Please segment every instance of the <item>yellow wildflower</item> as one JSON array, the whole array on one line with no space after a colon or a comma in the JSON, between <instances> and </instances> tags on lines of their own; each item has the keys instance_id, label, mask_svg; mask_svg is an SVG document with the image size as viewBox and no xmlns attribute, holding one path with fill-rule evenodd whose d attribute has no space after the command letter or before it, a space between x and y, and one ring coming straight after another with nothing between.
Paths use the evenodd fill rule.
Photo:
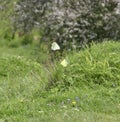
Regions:
<instances>
[{"instance_id":1,"label":"yellow wildflower","mask_svg":"<svg viewBox=\"0 0 120 122\"><path fill-rule=\"evenodd\" d=\"M73 101L72 104L74 107L76 105L76 101Z\"/></svg>"}]
</instances>

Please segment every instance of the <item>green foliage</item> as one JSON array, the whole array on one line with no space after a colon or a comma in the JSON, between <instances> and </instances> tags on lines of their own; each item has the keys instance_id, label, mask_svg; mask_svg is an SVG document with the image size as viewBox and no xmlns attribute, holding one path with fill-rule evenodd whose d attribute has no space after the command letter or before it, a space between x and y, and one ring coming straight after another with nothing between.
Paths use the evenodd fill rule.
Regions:
<instances>
[{"instance_id":1,"label":"green foliage","mask_svg":"<svg viewBox=\"0 0 120 122\"><path fill-rule=\"evenodd\" d=\"M23 36L22 39L22 45L24 45L31 44L33 40L33 39L32 35L28 34L27 36L27 34Z\"/></svg>"},{"instance_id":2,"label":"green foliage","mask_svg":"<svg viewBox=\"0 0 120 122\"><path fill-rule=\"evenodd\" d=\"M11 21L11 17L13 14L13 10L15 1L18 1L16 0L12 0L8 1L2 0L0 2L0 36L5 38L10 41L12 38L13 34L13 30Z\"/></svg>"},{"instance_id":3,"label":"green foliage","mask_svg":"<svg viewBox=\"0 0 120 122\"><path fill-rule=\"evenodd\" d=\"M87 85L97 84L102 85L108 87L115 87L119 85L120 85L120 44L112 42L113 43L107 42L105 42L100 45L93 45L82 51L76 53L76 52L68 55L67 58L69 63L67 67L63 67L59 64L58 63L55 67L55 72L53 73L52 80L52 86L58 86L59 89L59 86L61 91L61 87L62 88L66 90L66 88L73 87L81 87L81 86L86 84Z\"/></svg>"}]
</instances>

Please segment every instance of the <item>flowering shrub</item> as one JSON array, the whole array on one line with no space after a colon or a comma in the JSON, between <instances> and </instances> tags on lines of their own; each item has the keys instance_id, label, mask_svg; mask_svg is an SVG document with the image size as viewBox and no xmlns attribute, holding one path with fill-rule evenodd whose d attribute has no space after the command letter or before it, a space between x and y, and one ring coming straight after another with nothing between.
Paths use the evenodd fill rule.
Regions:
<instances>
[{"instance_id":1,"label":"flowering shrub","mask_svg":"<svg viewBox=\"0 0 120 122\"><path fill-rule=\"evenodd\" d=\"M68 49L75 48L79 48L84 44L89 43L92 41L107 39L120 39L120 18L119 5L119 1L115 0L94 0L96 1L90 0L59 0L29 0L29 2L26 0L21 0L16 4L14 21L16 24L16 28L22 29L25 32L29 31L35 27L35 28L39 28L44 31L43 38L44 36L44 40L50 40L55 41L59 44L62 49L66 48Z\"/></svg>"}]
</instances>

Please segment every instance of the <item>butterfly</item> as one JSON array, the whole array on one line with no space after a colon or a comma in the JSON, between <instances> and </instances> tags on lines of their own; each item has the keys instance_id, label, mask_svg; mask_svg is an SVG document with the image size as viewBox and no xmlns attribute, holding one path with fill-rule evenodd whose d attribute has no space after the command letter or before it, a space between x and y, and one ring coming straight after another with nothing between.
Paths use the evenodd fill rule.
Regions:
<instances>
[{"instance_id":1,"label":"butterfly","mask_svg":"<svg viewBox=\"0 0 120 122\"><path fill-rule=\"evenodd\" d=\"M53 42L51 48L51 50L56 51L56 50L60 50L60 46L55 42Z\"/></svg>"},{"instance_id":2,"label":"butterfly","mask_svg":"<svg viewBox=\"0 0 120 122\"><path fill-rule=\"evenodd\" d=\"M68 64L67 60L65 58L63 61L62 60L60 64L64 67L66 67Z\"/></svg>"}]
</instances>

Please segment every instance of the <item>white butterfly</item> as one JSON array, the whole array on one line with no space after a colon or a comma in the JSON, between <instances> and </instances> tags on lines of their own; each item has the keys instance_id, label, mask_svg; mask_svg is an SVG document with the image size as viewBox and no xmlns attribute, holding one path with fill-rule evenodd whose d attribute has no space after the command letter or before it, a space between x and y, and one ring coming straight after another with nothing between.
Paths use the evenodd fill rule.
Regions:
<instances>
[{"instance_id":1,"label":"white butterfly","mask_svg":"<svg viewBox=\"0 0 120 122\"><path fill-rule=\"evenodd\" d=\"M55 42L53 42L51 48L51 50L56 51L56 50L60 50L60 46Z\"/></svg>"},{"instance_id":2,"label":"white butterfly","mask_svg":"<svg viewBox=\"0 0 120 122\"><path fill-rule=\"evenodd\" d=\"M63 61L62 60L60 64L64 67L66 67L68 64L67 60L65 58Z\"/></svg>"}]
</instances>

